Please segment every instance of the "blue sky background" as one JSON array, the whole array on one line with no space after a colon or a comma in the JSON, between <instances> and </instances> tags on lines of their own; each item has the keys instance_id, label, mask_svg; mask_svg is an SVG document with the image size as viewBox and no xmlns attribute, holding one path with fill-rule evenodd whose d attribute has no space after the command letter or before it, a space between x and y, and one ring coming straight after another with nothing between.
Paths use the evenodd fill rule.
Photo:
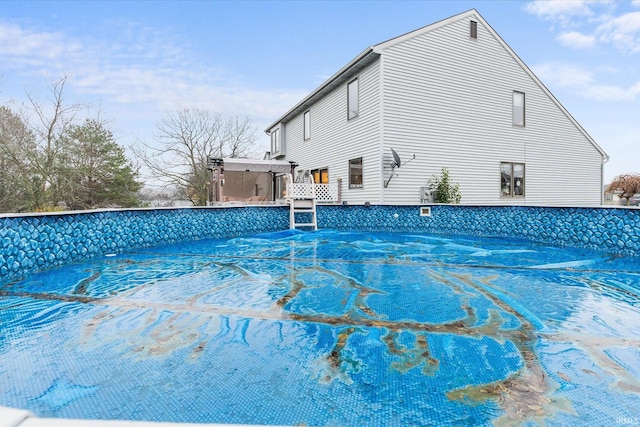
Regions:
<instances>
[{"instance_id":1,"label":"blue sky background","mask_svg":"<svg viewBox=\"0 0 640 427\"><path fill-rule=\"evenodd\" d=\"M263 129L367 47L475 7L482 15L611 157L605 168L605 183L621 172L640 172L640 0L616 1L326 1L213 1L201 2L179 1L1 1L0 6L0 102L17 108L25 102L27 91L42 100L50 94L47 88L65 74L69 75L65 96L69 103L86 102L111 122L113 131L126 147L138 140L153 141L154 125L168 111L194 106L225 114L251 117L257 127L256 137L263 153L269 146Z\"/></svg>"}]
</instances>

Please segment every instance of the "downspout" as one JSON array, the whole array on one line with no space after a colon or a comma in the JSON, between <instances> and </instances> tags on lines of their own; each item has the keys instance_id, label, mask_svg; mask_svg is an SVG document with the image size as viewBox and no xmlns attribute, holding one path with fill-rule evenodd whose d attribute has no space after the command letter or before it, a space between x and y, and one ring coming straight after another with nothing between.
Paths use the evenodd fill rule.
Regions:
<instances>
[{"instance_id":1,"label":"downspout","mask_svg":"<svg viewBox=\"0 0 640 427\"><path fill-rule=\"evenodd\" d=\"M600 191L600 204L602 207L605 203L604 198L604 165L608 162L609 158L609 156L605 154L607 153L601 152L603 153L601 165L601 170Z\"/></svg>"},{"instance_id":2,"label":"downspout","mask_svg":"<svg viewBox=\"0 0 640 427\"><path fill-rule=\"evenodd\" d=\"M604 163L605 162L601 163L601 179L600 190L601 188L600 196L601 200L600 201L600 205L603 206L604 204Z\"/></svg>"}]
</instances>

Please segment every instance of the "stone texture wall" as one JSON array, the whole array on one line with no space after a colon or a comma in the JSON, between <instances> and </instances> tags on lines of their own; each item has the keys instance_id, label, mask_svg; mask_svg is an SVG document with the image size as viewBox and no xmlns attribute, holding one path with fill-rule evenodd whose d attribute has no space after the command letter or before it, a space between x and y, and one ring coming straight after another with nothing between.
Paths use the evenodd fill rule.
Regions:
<instances>
[{"instance_id":1,"label":"stone texture wall","mask_svg":"<svg viewBox=\"0 0 640 427\"><path fill-rule=\"evenodd\" d=\"M288 229L288 207L233 207L228 208L192 208L145 210L100 211L93 212L15 217L0 217L0 240L2 247L0 254L0 280L16 278L31 272L78 260L111 253L119 253L129 250L189 240L232 237Z\"/></svg>"},{"instance_id":2,"label":"stone texture wall","mask_svg":"<svg viewBox=\"0 0 640 427\"><path fill-rule=\"evenodd\" d=\"M420 206L329 206L321 208L318 213L319 227L355 231L382 231L419 232L440 234L497 237L517 237L558 246L569 246L589 248L606 252L640 256L640 209L612 208L557 208L513 206L505 207L461 206L437 205L431 207L431 216L420 216Z\"/></svg>"},{"instance_id":3,"label":"stone texture wall","mask_svg":"<svg viewBox=\"0 0 640 427\"><path fill-rule=\"evenodd\" d=\"M195 208L109 211L0 217L0 280L11 280L35 271L90 257L176 242L209 238L225 238L288 229L288 206L268 206L263 207ZM518 237L559 246L585 247L607 252L640 256L640 210L619 208L478 207L437 205L431 207L431 216L420 216L420 206L319 206L318 211L319 228L356 231L389 231L500 237Z\"/></svg>"}]
</instances>

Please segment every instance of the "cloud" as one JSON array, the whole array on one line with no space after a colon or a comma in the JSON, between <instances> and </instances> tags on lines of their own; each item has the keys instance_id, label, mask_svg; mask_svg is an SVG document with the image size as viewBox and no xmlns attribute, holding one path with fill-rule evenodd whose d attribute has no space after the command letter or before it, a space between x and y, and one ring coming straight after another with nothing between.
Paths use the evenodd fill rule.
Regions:
<instances>
[{"instance_id":1,"label":"cloud","mask_svg":"<svg viewBox=\"0 0 640 427\"><path fill-rule=\"evenodd\" d=\"M44 77L55 80L63 75L70 75L67 81L68 99L79 96L100 102L101 114L108 116L120 126L131 127L126 133L146 132L168 111L193 106L228 115L248 116L259 127L258 134L273 120L305 96L307 91L275 88L257 89L244 83L239 73L208 63L200 62L196 53L192 52L189 44L175 36L138 23L121 23L111 27L109 35L99 38L83 37L82 42L61 32L45 32L0 22L0 63L4 64L4 84L15 84L6 80L11 77L6 70L13 70L29 82L44 83Z\"/></svg>"},{"instance_id":2,"label":"cloud","mask_svg":"<svg viewBox=\"0 0 640 427\"><path fill-rule=\"evenodd\" d=\"M590 35L586 35L578 32L566 32L568 33L563 33L558 36L558 39L562 45L572 48L579 49L591 48L595 45L597 41L595 37Z\"/></svg>"},{"instance_id":3,"label":"cloud","mask_svg":"<svg viewBox=\"0 0 640 427\"><path fill-rule=\"evenodd\" d=\"M578 49L591 48L598 44L611 45L625 53L632 54L640 52L640 11L634 11L622 13L618 11L619 3L608 1L583 0L571 1L559 1L537 0L525 5L524 10L546 21L551 21L559 26L561 33L557 38L560 43L567 47ZM640 8L640 0L635 0L632 5ZM579 32L574 29L581 28Z\"/></svg>"},{"instance_id":4,"label":"cloud","mask_svg":"<svg viewBox=\"0 0 640 427\"><path fill-rule=\"evenodd\" d=\"M3 58L3 66L21 69L25 67L40 66L45 66L54 63L64 56L73 55L82 50L82 46L80 42L66 40L62 34L50 32L37 32L28 30L15 25L4 25L0 24L0 58Z\"/></svg>"},{"instance_id":5,"label":"cloud","mask_svg":"<svg viewBox=\"0 0 640 427\"><path fill-rule=\"evenodd\" d=\"M619 86L603 84L597 83L596 76L593 72L578 65L559 62L550 62L552 63L541 64L532 68L538 77L547 85L562 88L566 88L578 95L588 99L613 102L622 101L634 101L640 97L640 81L627 88Z\"/></svg>"},{"instance_id":6,"label":"cloud","mask_svg":"<svg viewBox=\"0 0 640 427\"><path fill-rule=\"evenodd\" d=\"M609 18L595 30L599 40L606 43L610 43L615 46L623 52L632 53L640 52L640 11L637 11L624 14L618 17Z\"/></svg>"},{"instance_id":7,"label":"cloud","mask_svg":"<svg viewBox=\"0 0 640 427\"><path fill-rule=\"evenodd\" d=\"M581 0L569 1L545 0L535 0L526 5L525 8L528 12L544 18L553 19L560 17L573 16L577 15L588 16L592 14L592 12L588 5L589 2Z\"/></svg>"},{"instance_id":8,"label":"cloud","mask_svg":"<svg viewBox=\"0 0 640 427\"><path fill-rule=\"evenodd\" d=\"M551 82L555 85L562 87L583 87L592 85L594 81L594 77L592 72L576 65L558 62L552 62L550 63L542 64L532 67L537 76L544 82Z\"/></svg>"},{"instance_id":9,"label":"cloud","mask_svg":"<svg viewBox=\"0 0 640 427\"><path fill-rule=\"evenodd\" d=\"M545 20L557 22L565 26L570 25L572 18L577 16L588 17L594 15L589 5L590 2L582 0L568 1L540 0L535 0L525 5L524 9L529 13L537 16Z\"/></svg>"},{"instance_id":10,"label":"cloud","mask_svg":"<svg viewBox=\"0 0 640 427\"><path fill-rule=\"evenodd\" d=\"M587 98L602 101L634 101L640 93L636 88L639 85L635 85L630 88L623 88L618 86L608 85L593 85L585 88L584 95Z\"/></svg>"}]
</instances>

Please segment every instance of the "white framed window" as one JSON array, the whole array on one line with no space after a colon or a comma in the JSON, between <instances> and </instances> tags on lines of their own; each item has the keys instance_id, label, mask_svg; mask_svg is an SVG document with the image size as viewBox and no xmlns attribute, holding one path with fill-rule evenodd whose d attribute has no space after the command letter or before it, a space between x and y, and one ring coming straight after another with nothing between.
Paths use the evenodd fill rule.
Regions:
<instances>
[{"instance_id":1,"label":"white framed window","mask_svg":"<svg viewBox=\"0 0 640 427\"><path fill-rule=\"evenodd\" d=\"M501 197L525 197L525 164L521 163L501 162L500 166L501 180Z\"/></svg>"},{"instance_id":2,"label":"white framed window","mask_svg":"<svg viewBox=\"0 0 640 427\"><path fill-rule=\"evenodd\" d=\"M359 82L358 77L347 84L347 100L348 120L351 120L359 115Z\"/></svg>"},{"instance_id":3,"label":"white framed window","mask_svg":"<svg viewBox=\"0 0 640 427\"><path fill-rule=\"evenodd\" d=\"M363 168L363 157L358 158L349 160L349 189L358 188L363 188L363 174L362 176Z\"/></svg>"},{"instance_id":4,"label":"white framed window","mask_svg":"<svg viewBox=\"0 0 640 427\"><path fill-rule=\"evenodd\" d=\"M281 129L277 128L271 131L271 152L272 154L276 154L280 153L280 130Z\"/></svg>"},{"instance_id":5,"label":"white framed window","mask_svg":"<svg viewBox=\"0 0 640 427\"><path fill-rule=\"evenodd\" d=\"M513 91L513 126L525 127L525 92Z\"/></svg>"},{"instance_id":6,"label":"white framed window","mask_svg":"<svg viewBox=\"0 0 640 427\"><path fill-rule=\"evenodd\" d=\"M303 117L304 139L305 141L310 139L310 110L309 110L304 113Z\"/></svg>"}]
</instances>

